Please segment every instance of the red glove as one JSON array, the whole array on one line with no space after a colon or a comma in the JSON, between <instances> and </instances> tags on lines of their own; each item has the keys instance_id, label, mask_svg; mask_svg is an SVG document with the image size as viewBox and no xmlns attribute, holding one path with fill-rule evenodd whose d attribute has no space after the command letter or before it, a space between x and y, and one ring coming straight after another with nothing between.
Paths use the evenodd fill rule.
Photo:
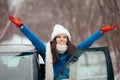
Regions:
<instances>
[{"instance_id":1,"label":"red glove","mask_svg":"<svg viewBox=\"0 0 120 80\"><path fill-rule=\"evenodd\" d=\"M19 29L23 24L22 21L21 21L19 16L18 19L16 19L12 16L9 17L9 18L13 24L14 23Z\"/></svg>"},{"instance_id":2,"label":"red glove","mask_svg":"<svg viewBox=\"0 0 120 80\"><path fill-rule=\"evenodd\" d=\"M101 30L103 34L116 28L117 26L118 28L118 24L115 24L112 26L109 25L102 28L101 29Z\"/></svg>"}]
</instances>

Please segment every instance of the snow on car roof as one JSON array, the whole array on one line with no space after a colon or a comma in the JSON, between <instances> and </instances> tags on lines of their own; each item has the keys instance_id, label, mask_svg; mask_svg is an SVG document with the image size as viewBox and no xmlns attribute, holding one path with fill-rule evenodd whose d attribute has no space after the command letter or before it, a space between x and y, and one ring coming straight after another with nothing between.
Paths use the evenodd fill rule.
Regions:
<instances>
[{"instance_id":1,"label":"snow on car roof","mask_svg":"<svg viewBox=\"0 0 120 80\"><path fill-rule=\"evenodd\" d=\"M14 45L10 44L6 45L7 44L3 45L0 45L0 52L33 52L34 48L34 46L26 44L27 45L23 44L25 45L16 44L12 44Z\"/></svg>"}]
</instances>

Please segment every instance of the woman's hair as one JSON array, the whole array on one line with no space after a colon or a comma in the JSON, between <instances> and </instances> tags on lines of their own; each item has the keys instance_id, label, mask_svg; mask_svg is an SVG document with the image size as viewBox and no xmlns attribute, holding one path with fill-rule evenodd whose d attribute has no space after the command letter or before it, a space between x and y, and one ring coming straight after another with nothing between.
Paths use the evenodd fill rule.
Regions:
<instances>
[{"instance_id":1,"label":"woman's hair","mask_svg":"<svg viewBox=\"0 0 120 80\"><path fill-rule=\"evenodd\" d=\"M53 41L50 42L51 46L51 50L53 59L53 64L57 62L60 58L59 59L59 54L56 48L56 44L57 44L56 40L56 36ZM67 37L67 49L66 53L67 55L67 59L68 59L73 55L76 50L76 46L71 43Z\"/></svg>"}]
</instances>

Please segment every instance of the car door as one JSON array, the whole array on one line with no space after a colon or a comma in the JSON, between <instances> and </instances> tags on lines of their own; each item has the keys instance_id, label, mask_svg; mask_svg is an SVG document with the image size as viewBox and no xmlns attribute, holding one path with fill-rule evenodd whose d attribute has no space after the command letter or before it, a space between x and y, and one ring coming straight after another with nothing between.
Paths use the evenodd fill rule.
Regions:
<instances>
[{"instance_id":1,"label":"car door","mask_svg":"<svg viewBox=\"0 0 120 80\"><path fill-rule=\"evenodd\" d=\"M68 65L70 70L69 74L69 78L67 79L62 79L65 80L114 80L114 76L112 64L110 55L108 47L99 47L97 48L81 49L78 50L74 53L76 54L72 56L67 63L67 64L64 65L64 66L59 73L55 79L58 80L63 73L66 68L68 68Z\"/></svg>"}]
</instances>

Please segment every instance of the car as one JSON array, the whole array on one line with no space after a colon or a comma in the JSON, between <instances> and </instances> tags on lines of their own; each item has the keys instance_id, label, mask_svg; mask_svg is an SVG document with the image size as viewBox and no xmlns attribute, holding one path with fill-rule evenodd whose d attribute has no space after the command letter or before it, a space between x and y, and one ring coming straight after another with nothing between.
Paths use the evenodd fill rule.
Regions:
<instances>
[{"instance_id":1,"label":"car","mask_svg":"<svg viewBox=\"0 0 120 80\"><path fill-rule=\"evenodd\" d=\"M41 56L38 53L34 48L33 46L29 45L0 45L0 79L3 80L44 80L45 76L45 66L44 61L41 60ZM96 48L80 49L76 50L75 54L73 55L63 67L55 79L56 80L58 79L67 67L69 64L70 68L69 79L64 79L67 80L114 80L114 74L109 50L108 47L94 47Z\"/></svg>"}]
</instances>

